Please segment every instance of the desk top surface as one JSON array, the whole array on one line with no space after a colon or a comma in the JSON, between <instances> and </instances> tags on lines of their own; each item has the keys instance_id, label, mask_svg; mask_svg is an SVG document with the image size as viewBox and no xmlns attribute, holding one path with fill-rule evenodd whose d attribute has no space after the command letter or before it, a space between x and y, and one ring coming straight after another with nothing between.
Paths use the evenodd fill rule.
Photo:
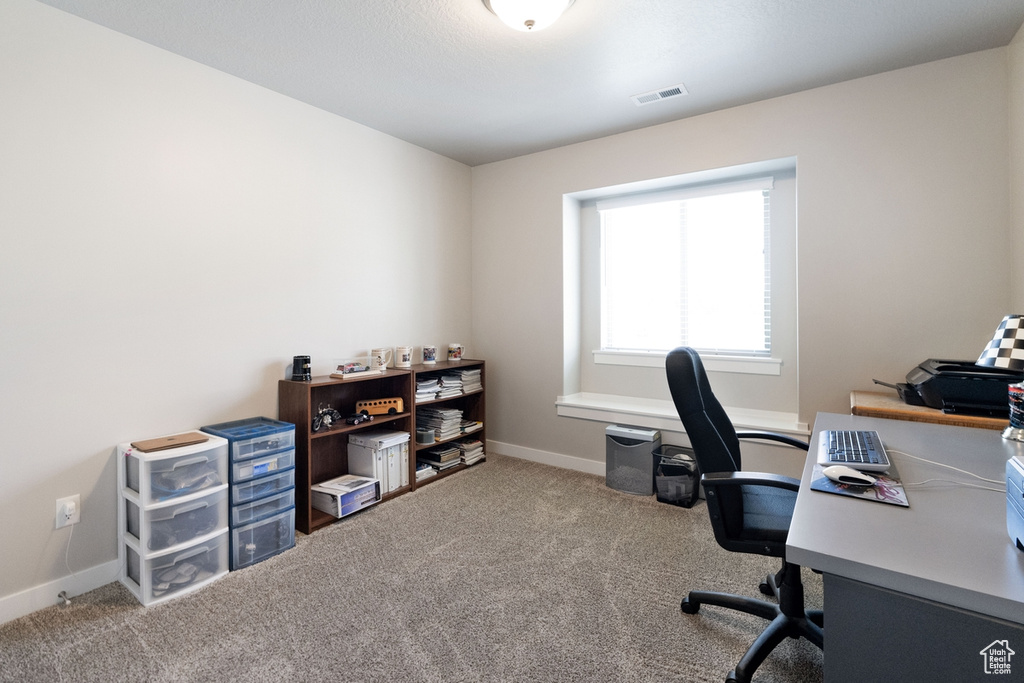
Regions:
<instances>
[{"instance_id":1,"label":"desk top surface","mask_svg":"<svg viewBox=\"0 0 1024 683\"><path fill-rule=\"evenodd\" d=\"M1006 494L938 481L917 486L912 483L935 479L990 485L964 474L909 458L903 453L955 466L986 478L1004 482L1006 461L1015 455L1024 455L1024 443L1004 440L998 431L824 413L817 416L787 544L787 559L797 564L888 589L1024 624L1024 554L1011 543L1006 528ZM906 486L909 508L809 490L819 430L827 429L876 429Z\"/></svg>"}]
</instances>

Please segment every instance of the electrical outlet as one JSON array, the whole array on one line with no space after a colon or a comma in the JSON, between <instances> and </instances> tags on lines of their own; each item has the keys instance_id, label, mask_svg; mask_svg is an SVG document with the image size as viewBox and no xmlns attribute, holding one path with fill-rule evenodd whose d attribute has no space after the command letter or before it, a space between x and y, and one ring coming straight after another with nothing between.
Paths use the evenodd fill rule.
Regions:
<instances>
[{"instance_id":1,"label":"electrical outlet","mask_svg":"<svg viewBox=\"0 0 1024 683\"><path fill-rule=\"evenodd\" d=\"M80 493L75 495L63 498L57 499L56 504L56 528L62 528L66 526L77 524L80 520L81 507L80 498Z\"/></svg>"}]
</instances>

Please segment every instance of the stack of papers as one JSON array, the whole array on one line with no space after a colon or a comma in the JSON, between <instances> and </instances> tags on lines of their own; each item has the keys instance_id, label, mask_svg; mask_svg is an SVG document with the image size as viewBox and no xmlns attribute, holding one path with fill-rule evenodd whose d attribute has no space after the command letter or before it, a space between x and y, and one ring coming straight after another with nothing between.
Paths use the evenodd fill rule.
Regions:
<instances>
[{"instance_id":1,"label":"stack of papers","mask_svg":"<svg viewBox=\"0 0 1024 683\"><path fill-rule=\"evenodd\" d=\"M441 388L436 398L440 399L463 395L462 382L460 375L456 373L445 373L440 379Z\"/></svg>"},{"instance_id":2,"label":"stack of papers","mask_svg":"<svg viewBox=\"0 0 1024 683\"><path fill-rule=\"evenodd\" d=\"M481 370L478 368L458 371L462 384L463 392L467 394L473 392L482 390L482 383Z\"/></svg>"},{"instance_id":3,"label":"stack of papers","mask_svg":"<svg viewBox=\"0 0 1024 683\"><path fill-rule=\"evenodd\" d=\"M434 429L436 441L444 441L456 437L461 433L462 411L454 408L419 408L417 412L417 428Z\"/></svg>"},{"instance_id":4,"label":"stack of papers","mask_svg":"<svg viewBox=\"0 0 1024 683\"><path fill-rule=\"evenodd\" d=\"M461 454L461 461L467 465L471 465L485 458L483 442L474 439L460 442L456 444Z\"/></svg>"},{"instance_id":5,"label":"stack of papers","mask_svg":"<svg viewBox=\"0 0 1024 683\"><path fill-rule=\"evenodd\" d=\"M415 401L418 402L426 401L435 399L440 389L439 379L436 377L426 379L417 381L416 386Z\"/></svg>"}]
</instances>

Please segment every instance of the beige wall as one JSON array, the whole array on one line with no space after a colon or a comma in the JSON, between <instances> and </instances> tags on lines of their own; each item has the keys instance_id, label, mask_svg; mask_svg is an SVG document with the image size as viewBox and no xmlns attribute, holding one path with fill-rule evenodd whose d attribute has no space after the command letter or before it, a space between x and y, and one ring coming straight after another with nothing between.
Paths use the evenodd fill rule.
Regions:
<instances>
[{"instance_id":1,"label":"beige wall","mask_svg":"<svg viewBox=\"0 0 1024 683\"><path fill-rule=\"evenodd\" d=\"M997 49L874 76L473 169L474 330L479 350L489 361L489 437L506 450L543 459L553 454L597 462L604 458L603 424L556 416L554 401L563 391L564 336L563 327L563 195L622 183L791 156L797 157L797 219L800 418L811 423L817 411L847 412L850 389L872 389L872 378L898 381L917 363L929 357L976 358L1009 305L1010 254L1005 248L1009 219L1007 49ZM647 397L668 398L661 376L648 386Z\"/></svg>"},{"instance_id":2,"label":"beige wall","mask_svg":"<svg viewBox=\"0 0 1024 683\"><path fill-rule=\"evenodd\" d=\"M1013 263L1011 269L1011 283L1012 299L1009 313L1024 314L1024 26L1021 27L1008 49L1009 73L1009 102L1010 166L1011 170L1010 187L1012 218L1010 229L1010 242L1013 247Z\"/></svg>"},{"instance_id":3,"label":"beige wall","mask_svg":"<svg viewBox=\"0 0 1024 683\"><path fill-rule=\"evenodd\" d=\"M327 374L331 359L382 345L444 343L459 338L472 349L469 292L464 271L438 268L437 262L468 263L470 235L470 171L461 164L29 0L3 0L0 11L0 246L5 263L0 270L0 421L5 438L0 453L0 619L55 602L58 591L93 587L116 579L116 508L114 447L118 443L256 415L277 416L277 382L295 354L311 354L314 373ZM77 493L82 495L81 524L54 531L55 499Z\"/></svg>"}]
</instances>

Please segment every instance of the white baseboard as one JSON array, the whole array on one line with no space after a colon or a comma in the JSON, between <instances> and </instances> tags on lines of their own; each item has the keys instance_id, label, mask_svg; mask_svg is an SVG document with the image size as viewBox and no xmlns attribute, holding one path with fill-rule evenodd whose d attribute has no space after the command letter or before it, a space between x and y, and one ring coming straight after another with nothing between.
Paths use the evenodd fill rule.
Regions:
<instances>
[{"instance_id":1,"label":"white baseboard","mask_svg":"<svg viewBox=\"0 0 1024 683\"><path fill-rule=\"evenodd\" d=\"M604 460L598 461L524 447L506 443L487 440L488 451L499 454L540 463L602 476L606 475L606 468Z\"/></svg>"},{"instance_id":2,"label":"white baseboard","mask_svg":"<svg viewBox=\"0 0 1024 683\"><path fill-rule=\"evenodd\" d=\"M27 589L18 593L0 598L0 624L4 623L58 603L58 596L61 591L65 591L69 599L100 587L118 579L119 565L116 559L102 564L44 584Z\"/></svg>"}]
</instances>

